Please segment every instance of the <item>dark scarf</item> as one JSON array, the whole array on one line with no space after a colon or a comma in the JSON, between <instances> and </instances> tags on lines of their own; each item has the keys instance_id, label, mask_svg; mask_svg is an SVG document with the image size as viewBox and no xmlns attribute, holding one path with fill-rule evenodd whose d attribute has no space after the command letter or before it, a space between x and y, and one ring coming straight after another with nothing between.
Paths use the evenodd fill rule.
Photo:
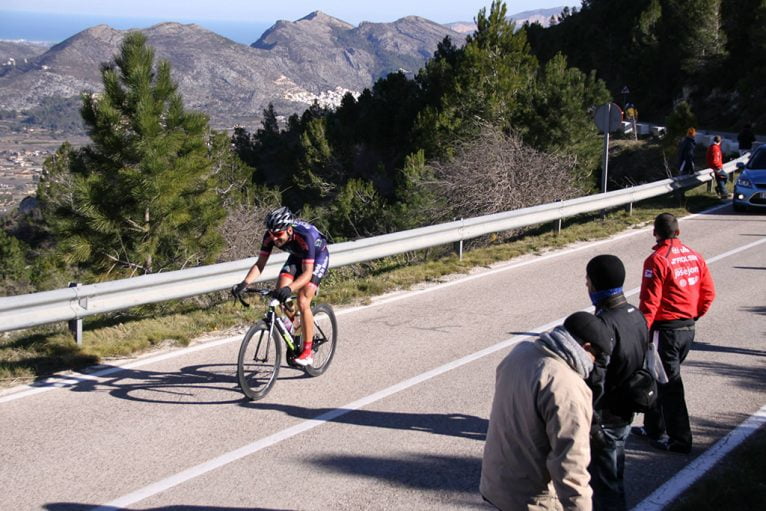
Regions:
<instances>
[{"instance_id":1,"label":"dark scarf","mask_svg":"<svg viewBox=\"0 0 766 511\"><path fill-rule=\"evenodd\" d=\"M542 333L539 338L539 342L546 348L562 359L576 372L584 379L588 377L593 368L593 362L590 356L563 326L558 326L549 332Z\"/></svg>"},{"instance_id":2,"label":"dark scarf","mask_svg":"<svg viewBox=\"0 0 766 511\"><path fill-rule=\"evenodd\" d=\"M599 291L589 292L590 297L592 305L597 306L608 298L619 294L623 294L623 287L618 287L616 288L608 289Z\"/></svg>"}]
</instances>

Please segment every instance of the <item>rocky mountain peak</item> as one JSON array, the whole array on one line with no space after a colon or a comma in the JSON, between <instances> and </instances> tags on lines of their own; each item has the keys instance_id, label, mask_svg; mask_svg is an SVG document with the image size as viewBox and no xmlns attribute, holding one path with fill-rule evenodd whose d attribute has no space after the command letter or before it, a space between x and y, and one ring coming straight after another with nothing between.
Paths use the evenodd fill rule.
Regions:
<instances>
[{"instance_id":1,"label":"rocky mountain peak","mask_svg":"<svg viewBox=\"0 0 766 511\"><path fill-rule=\"evenodd\" d=\"M324 12L317 10L298 20L296 23L309 21L310 22L328 25L329 26L347 29L353 28L354 26L344 21L326 14Z\"/></svg>"},{"instance_id":2,"label":"rocky mountain peak","mask_svg":"<svg viewBox=\"0 0 766 511\"><path fill-rule=\"evenodd\" d=\"M119 43L123 36L123 32L115 29L105 24L102 24L86 29L72 36L52 48L59 48L79 44L91 44L95 41L107 44Z\"/></svg>"}]
</instances>

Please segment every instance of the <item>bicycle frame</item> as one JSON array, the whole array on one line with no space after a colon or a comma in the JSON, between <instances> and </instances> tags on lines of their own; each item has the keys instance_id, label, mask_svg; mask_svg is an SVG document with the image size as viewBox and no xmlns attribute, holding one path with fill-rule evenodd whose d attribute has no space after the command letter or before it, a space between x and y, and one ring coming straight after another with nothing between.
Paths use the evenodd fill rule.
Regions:
<instances>
[{"instance_id":1,"label":"bicycle frame","mask_svg":"<svg viewBox=\"0 0 766 511\"><path fill-rule=\"evenodd\" d=\"M281 338L284 341L291 351L295 351L295 339L286 327L281 317L276 313L276 309L280 304L279 300L273 299L269 302L267 312L265 318L265 320L269 326L269 335L273 335L273 331L275 327Z\"/></svg>"}]
</instances>

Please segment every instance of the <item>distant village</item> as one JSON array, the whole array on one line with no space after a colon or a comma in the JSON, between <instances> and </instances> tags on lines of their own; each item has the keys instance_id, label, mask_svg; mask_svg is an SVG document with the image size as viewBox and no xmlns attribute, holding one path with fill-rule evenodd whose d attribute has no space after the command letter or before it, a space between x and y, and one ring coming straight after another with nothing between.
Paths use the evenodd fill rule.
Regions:
<instances>
[{"instance_id":1,"label":"distant village","mask_svg":"<svg viewBox=\"0 0 766 511\"><path fill-rule=\"evenodd\" d=\"M75 145L83 144L86 139L81 136L62 137L60 133L55 133L43 128L30 126L11 130L7 121L0 121L0 216L5 215L21 207L24 199L35 196L45 160L57 150L66 138ZM36 201L26 201L23 207L31 206Z\"/></svg>"},{"instance_id":2,"label":"distant village","mask_svg":"<svg viewBox=\"0 0 766 511\"><path fill-rule=\"evenodd\" d=\"M20 206L21 202L27 197L35 195L37 186L42 172L42 165L44 161L51 153L47 150L28 150L21 148L17 149L6 149L0 150L0 215L4 215Z\"/></svg>"}]
</instances>

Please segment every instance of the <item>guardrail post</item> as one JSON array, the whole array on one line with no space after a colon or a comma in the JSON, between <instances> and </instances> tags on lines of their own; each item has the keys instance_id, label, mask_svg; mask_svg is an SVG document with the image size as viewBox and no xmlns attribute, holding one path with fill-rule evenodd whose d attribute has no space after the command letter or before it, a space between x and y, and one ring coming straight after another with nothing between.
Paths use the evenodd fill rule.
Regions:
<instances>
[{"instance_id":1,"label":"guardrail post","mask_svg":"<svg viewBox=\"0 0 766 511\"><path fill-rule=\"evenodd\" d=\"M458 255L460 261L462 261L463 257L463 241L462 239L453 243L453 249ZM463 220L462 216L461 218L457 218L454 220L459 221L457 220L462 221Z\"/></svg>"},{"instance_id":2,"label":"guardrail post","mask_svg":"<svg viewBox=\"0 0 766 511\"><path fill-rule=\"evenodd\" d=\"M81 318L69 320L68 323L68 327L70 331L75 338L76 342L78 346L82 346L82 327L83 323ZM68 286L70 288L76 287L80 287L82 284L75 282L70 282Z\"/></svg>"},{"instance_id":3,"label":"guardrail post","mask_svg":"<svg viewBox=\"0 0 766 511\"><path fill-rule=\"evenodd\" d=\"M632 216L633 212L633 202L631 202L626 206L626 210L629 216Z\"/></svg>"}]
</instances>

